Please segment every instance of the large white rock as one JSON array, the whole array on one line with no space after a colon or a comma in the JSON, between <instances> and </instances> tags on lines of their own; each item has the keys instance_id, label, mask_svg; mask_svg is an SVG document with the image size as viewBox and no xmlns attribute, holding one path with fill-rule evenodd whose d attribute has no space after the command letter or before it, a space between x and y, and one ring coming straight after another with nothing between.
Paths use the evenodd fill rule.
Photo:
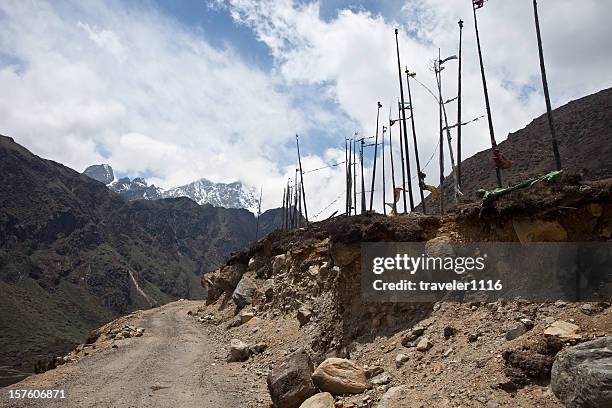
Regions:
<instances>
[{"instance_id":1,"label":"large white rock","mask_svg":"<svg viewBox=\"0 0 612 408\"><path fill-rule=\"evenodd\" d=\"M300 408L334 408L335 401L332 395L327 392L322 392L324 393L319 393L309 398L300 405Z\"/></svg>"},{"instance_id":2,"label":"large white rock","mask_svg":"<svg viewBox=\"0 0 612 408\"><path fill-rule=\"evenodd\" d=\"M350 360L339 358L329 358L319 365L313 374L312 378L315 385L323 391L329 392L335 395L349 393L355 394L363 392L367 389L367 380L365 370Z\"/></svg>"}]
</instances>

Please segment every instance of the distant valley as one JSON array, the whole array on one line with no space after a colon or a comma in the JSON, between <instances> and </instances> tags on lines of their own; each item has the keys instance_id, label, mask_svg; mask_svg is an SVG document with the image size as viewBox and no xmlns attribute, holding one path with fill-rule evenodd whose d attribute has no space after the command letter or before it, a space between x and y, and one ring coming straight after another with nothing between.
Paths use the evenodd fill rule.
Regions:
<instances>
[{"instance_id":1,"label":"distant valley","mask_svg":"<svg viewBox=\"0 0 612 408\"><path fill-rule=\"evenodd\" d=\"M0 136L0 272L0 365L31 373L35 362L66 351L86 338L90 330L120 315L181 298L204 299L206 294L200 283L201 274L224 263L231 253L244 249L255 239L257 218L244 208L226 208L209 204L197 205L195 194L207 192L210 198L233 200L237 207L254 205L239 186L206 185L200 180L201 189L167 190L168 198L145 200L112 191L119 188L119 181L112 183L110 167L102 166L97 169L108 172L107 178L99 182L62 165L36 156L8 137ZM272 232L280 223L281 209L273 209L261 214L259 236Z\"/></svg>"}]
</instances>

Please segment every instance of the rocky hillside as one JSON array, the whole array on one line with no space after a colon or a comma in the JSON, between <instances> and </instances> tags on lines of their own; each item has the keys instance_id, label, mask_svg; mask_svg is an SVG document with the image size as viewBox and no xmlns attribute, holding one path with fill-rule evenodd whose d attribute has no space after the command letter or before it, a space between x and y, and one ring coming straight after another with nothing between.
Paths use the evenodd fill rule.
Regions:
<instances>
[{"instance_id":1,"label":"rocky hillside","mask_svg":"<svg viewBox=\"0 0 612 408\"><path fill-rule=\"evenodd\" d=\"M199 205L187 198L126 202L104 185L55 162L39 158L7 137L0 136L0 268L0 367L9 366L31 373L35 361L66 350L85 337L90 330L118 315L164 303L177 298L204 298L206 293L199 283L199 275L222 264L232 252L244 249L255 238L256 218L246 210ZM276 228L273 222L279 210L272 210L262 214L260 237Z\"/></svg>"},{"instance_id":2,"label":"rocky hillside","mask_svg":"<svg viewBox=\"0 0 612 408\"><path fill-rule=\"evenodd\" d=\"M117 193L127 201L141 199L154 200L166 198L188 197L200 205L209 204L217 207L232 208L244 208L256 215L258 210L258 201L251 190L240 182L226 183L216 183L203 178L185 185L168 189L163 189L154 185L149 185L145 178L139 177L132 179L125 177L115 180L112 167L107 164L91 165L82 173L106 185L113 191Z\"/></svg>"},{"instance_id":3,"label":"rocky hillside","mask_svg":"<svg viewBox=\"0 0 612 408\"><path fill-rule=\"evenodd\" d=\"M553 111L563 168L570 173L579 174L586 180L596 180L612 177L612 87L571 102ZM528 178L555 170L547 118L544 114L519 131L509 134L507 139L499 144L499 148L505 157L513 162L513 167L502 172L504 186L515 184ZM462 162L462 202L470 202L477 200L476 191L481 188L488 189L498 187L490 149L480 152ZM444 185L446 209L452 207L454 195L453 191L453 175L449 174L445 179ZM439 209L439 202L427 198L428 213ZM469 127L464 130L464 137L470 138Z\"/></svg>"},{"instance_id":4,"label":"rocky hillside","mask_svg":"<svg viewBox=\"0 0 612 408\"><path fill-rule=\"evenodd\" d=\"M426 242L434 248L453 242L517 241L609 241L612 233L612 181L582 182L567 177L555 183L539 185L502 198L484 212L478 206L466 207L459 213L443 217L415 215L404 217L385 217L378 215L340 217L313 224L310 228L286 232L277 231L231 259L225 266L203 276L202 281L209 293L206 305L191 312L200 324L227 329L228 365L238 361L246 372L262 374L258 384L253 386L262 407L272 402L277 408L334 407L547 407L610 406L612 399L606 390L612 375L605 366L612 334L612 309L609 302L589 303L535 303L522 299L426 303L385 303L364 301L361 292L361 242ZM584 382L588 387L573 387L572 381Z\"/></svg>"}]
</instances>

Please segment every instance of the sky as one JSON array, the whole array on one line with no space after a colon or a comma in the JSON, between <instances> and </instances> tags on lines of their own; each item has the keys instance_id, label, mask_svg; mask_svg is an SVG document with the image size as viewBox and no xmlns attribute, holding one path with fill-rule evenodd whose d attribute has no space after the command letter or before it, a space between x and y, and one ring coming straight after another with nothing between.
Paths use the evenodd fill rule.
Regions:
<instances>
[{"instance_id":1,"label":"sky","mask_svg":"<svg viewBox=\"0 0 612 408\"><path fill-rule=\"evenodd\" d=\"M285 182L296 174L295 134L299 135L309 216L323 218L337 210L344 212L344 165L308 172L343 161L345 138L376 135L377 102L381 101L380 125L387 125L390 105L395 119L399 91L394 29L398 27L402 69L407 65L427 88L436 89L432 65L440 47L443 58L458 53L459 37L458 19L463 19L463 120L485 115L471 4L468 0L309 1L305 0L153 0L131 1L105 0L71 1L2 0L0 6L0 87L5 97L0 99L0 134L10 136L36 154L81 171L91 164L109 163L119 176L145 176L149 182L165 188L181 185L203 177L219 182L241 181L255 190L263 189L263 209L280 206ZM531 0L489 0L477 14L498 143L545 111ZM599 0L539 0L539 12L553 108L611 86L612 47L611 2ZM412 83L415 122L422 167L433 157L425 169L428 184L437 184L438 110L436 101L421 84ZM464 158L490 146L486 119L463 127ZM443 72L444 100L453 98L457 91L457 62L450 61ZM373 148L365 149L366 185L370 184ZM380 169L378 166L374 208L382 209ZM399 158L397 125L393 127L394 157ZM450 123L456 122L456 104L447 104ZM451 167L447 156L446 176Z\"/></svg>"}]
</instances>

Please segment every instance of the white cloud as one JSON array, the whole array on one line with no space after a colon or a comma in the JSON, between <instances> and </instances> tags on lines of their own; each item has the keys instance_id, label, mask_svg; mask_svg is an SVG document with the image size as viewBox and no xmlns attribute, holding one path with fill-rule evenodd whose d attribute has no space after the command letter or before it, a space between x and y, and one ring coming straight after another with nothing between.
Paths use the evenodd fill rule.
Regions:
<instances>
[{"instance_id":1,"label":"white cloud","mask_svg":"<svg viewBox=\"0 0 612 408\"><path fill-rule=\"evenodd\" d=\"M10 0L0 2L0 46L11 62L0 66L0 88L11 97L0 100L0 133L11 135L36 153L81 170L91 163L108 162L120 173L152 173L150 180L161 186L179 185L204 176L217 181L241 180L255 188L264 185L264 208L280 206L284 179L295 176L295 133L300 133L305 171L344 160L344 139L356 131L365 136L374 135L377 100L385 105L380 113L386 122L389 104L396 108L398 89L393 28L399 25L402 63L417 71L419 80L434 88L430 64L440 46L444 55L457 54L458 18L464 18L464 120L481 115L484 110L469 1L409 0L391 19L362 10L340 10L336 18L321 19L318 3L299 3L288 0L216 0L208 4L213 10L227 9L238 24L247 25L269 49L275 63L269 72L246 63L236 48L214 48L201 34L161 15L153 9L112 1L29 2ZM496 131L499 141L543 112L531 1L509 2L490 0L479 15ZM543 37L554 106L609 86L612 29L606 20L612 10L612 3L598 1L540 0ZM438 123L436 101L423 89L413 82L415 115L423 165L437 147ZM343 165L305 175L305 184L311 217L337 198L344 188ZM465 128L465 157L489 146L486 120ZM456 92L456 65L449 63L444 84L446 99ZM429 183L437 184L436 157L427 169ZM321 216L325 216L344 206L342 198ZM450 121L455 117L453 105L449 105Z\"/></svg>"},{"instance_id":2,"label":"white cloud","mask_svg":"<svg viewBox=\"0 0 612 408\"><path fill-rule=\"evenodd\" d=\"M418 73L417 78L436 89L431 64L441 47L443 57L458 53L458 19L464 19L463 120L470 119L485 113L470 2L450 2L446 0L407 0L396 18L388 19L363 11L341 10L335 19L325 21L319 17L319 3L298 4L291 0L274 1L228 0L226 4L237 22L249 26L272 51L279 71L288 83L305 83L322 89L321 93L332 97L340 109L354 120L362 134L372 135L375 128L375 103L379 100L385 104L383 111L388 112L388 103L395 105L399 93L393 29L399 26L402 63ZM509 132L518 130L544 111L531 1L509 2L491 0L478 14L497 140L502 141ZM540 15L553 101L555 106L610 86L607 71L612 59L612 45L608 40L612 32L606 18L612 11L612 4L591 0L578 3L570 0L540 1ZM438 142L438 118L436 102L424 89L413 83L415 113L421 160L423 165L435 150ZM464 128L464 158L489 146L488 126L485 119ZM456 95L457 83L456 63L449 63L444 73L444 95L447 100ZM437 156L426 170L429 184L438 184ZM454 105L448 105L451 124L456 118ZM450 172L450 163L446 163L446 172Z\"/></svg>"}]
</instances>

